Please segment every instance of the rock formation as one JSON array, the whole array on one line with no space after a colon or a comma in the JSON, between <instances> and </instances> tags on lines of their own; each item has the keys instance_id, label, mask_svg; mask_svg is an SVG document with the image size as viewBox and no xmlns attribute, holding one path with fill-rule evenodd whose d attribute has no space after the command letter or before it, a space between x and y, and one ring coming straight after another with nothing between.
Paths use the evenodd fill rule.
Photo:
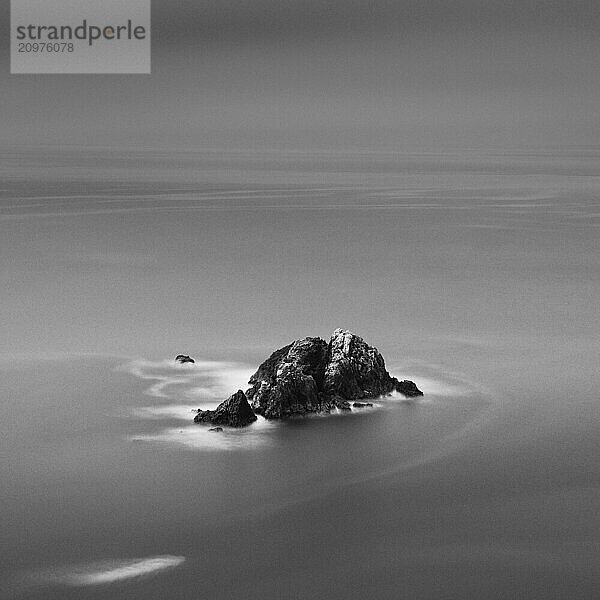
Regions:
<instances>
[{"instance_id":1,"label":"rock formation","mask_svg":"<svg viewBox=\"0 0 600 600\"><path fill-rule=\"evenodd\" d=\"M309 413L328 412L335 408L345 410L374 406L371 402L356 402L360 400L371 399L396 391L408 397L423 395L413 381L399 381L387 372L383 358L376 348L369 345L360 337L348 331L337 329L333 334L329 343L317 337L308 337L294 342L276 351L261 364L248 383L252 386L244 393L241 389L213 410L199 410L194 420L199 423L237 427L242 427L255 421L257 413L268 419L277 419ZM194 362L190 357L179 355L176 360L183 362Z\"/></svg>"},{"instance_id":2,"label":"rock formation","mask_svg":"<svg viewBox=\"0 0 600 600\"><path fill-rule=\"evenodd\" d=\"M213 425L222 425L232 427L243 427L257 420L257 418L252 409L243 391L240 390L222 403L214 410L199 410L194 419L196 423L209 423Z\"/></svg>"},{"instance_id":3,"label":"rock formation","mask_svg":"<svg viewBox=\"0 0 600 600\"><path fill-rule=\"evenodd\" d=\"M194 359L193 359L189 356L180 354L176 356L175 361L181 363L179 364L190 363L195 363Z\"/></svg>"},{"instance_id":4,"label":"rock formation","mask_svg":"<svg viewBox=\"0 0 600 600\"><path fill-rule=\"evenodd\" d=\"M317 337L299 340L274 352L258 369L248 382L253 386L245 392L255 412L269 419L276 419L294 415L316 412L326 412L336 408L350 410L350 401L381 396L396 391L408 396L423 395L413 382L405 381L400 382L386 371L384 359L375 347L370 346L360 337L348 331L338 329L333 333L329 344Z\"/></svg>"}]
</instances>

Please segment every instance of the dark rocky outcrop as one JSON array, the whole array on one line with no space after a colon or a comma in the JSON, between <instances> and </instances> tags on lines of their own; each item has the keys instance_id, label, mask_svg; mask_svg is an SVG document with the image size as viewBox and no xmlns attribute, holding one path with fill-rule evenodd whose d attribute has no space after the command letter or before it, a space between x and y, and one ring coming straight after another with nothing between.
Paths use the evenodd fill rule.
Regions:
<instances>
[{"instance_id":1,"label":"dark rocky outcrop","mask_svg":"<svg viewBox=\"0 0 600 600\"><path fill-rule=\"evenodd\" d=\"M324 409L322 393L323 379L327 356L327 344L322 339L309 337L295 342L274 352L258 369L248 382L253 386L246 392L255 412L272 420L296 414L303 414L309 412L318 412Z\"/></svg>"},{"instance_id":2,"label":"dark rocky outcrop","mask_svg":"<svg viewBox=\"0 0 600 600\"><path fill-rule=\"evenodd\" d=\"M199 410L194 419L196 423L208 423L215 425L234 427L243 427L252 423L257 419L243 391L240 390L222 403L214 410Z\"/></svg>"},{"instance_id":3,"label":"dark rocky outcrop","mask_svg":"<svg viewBox=\"0 0 600 600\"><path fill-rule=\"evenodd\" d=\"M181 364L188 363L195 363L194 359L193 359L189 356L180 354L176 356L175 361Z\"/></svg>"},{"instance_id":4,"label":"dark rocky outcrop","mask_svg":"<svg viewBox=\"0 0 600 600\"><path fill-rule=\"evenodd\" d=\"M396 380L395 390L407 397L412 397L423 396L423 391L419 390L414 382L407 380L400 381Z\"/></svg>"},{"instance_id":5,"label":"dark rocky outcrop","mask_svg":"<svg viewBox=\"0 0 600 600\"><path fill-rule=\"evenodd\" d=\"M327 363L324 374L323 389L325 395L336 394L346 399L351 400L362 398L374 398L388 393L395 389L395 380L390 376L385 367L385 361L377 349L365 343L363 339L349 331L338 329L333 333L328 349Z\"/></svg>"},{"instance_id":6,"label":"dark rocky outcrop","mask_svg":"<svg viewBox=\"0 0 600 600\"><path fill-rule=\"evenodd\" d=\"M338 329L333 334L329 343L317 337L311 337L296 341L274 352L258 369L249 382L252 387L247 390L246 394L255 412L269 419L274 419L317 412L328 412L335 408L350 410L350 401L376 397L397 391L407 396L423 395L413 382L399 380L390 376L385 367L385 361L377 349L369 345L360 337L348 331Z\"/></svg>"},{"instance_id":7,"label":"dark rocky outcrop","mask_svg":"<svg viewBox=\"0 0 600 600\"><path fill-rule=\"evenodd\" d=\"M363 339L349 331L337 329L328 343L317 337L308 337L294 342L276 351L261 364L248 383L252 386L244 393L241 389L213 410L198 410L194 420L198 423L207 423L220 426L243 427L257 420L256 413L268 419L277 419L310 413L328 412L334 409L347 410L373 406L373 402L360 402L359 400L372 399L396 391L408 397L422 396L422 393L412 381L400 381L387 372L383 358L377 349L367 344ZM175 359L181 362L195 362L189 356L180 355ZM215 427L209 431L220 431L222 427Z\"/></svg>"}]
</instances>

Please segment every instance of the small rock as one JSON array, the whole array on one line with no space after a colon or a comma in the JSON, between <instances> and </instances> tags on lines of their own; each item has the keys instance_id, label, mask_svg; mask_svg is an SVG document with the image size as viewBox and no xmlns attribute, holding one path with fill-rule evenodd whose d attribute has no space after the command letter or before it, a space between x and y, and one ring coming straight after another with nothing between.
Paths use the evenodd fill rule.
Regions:
<instances>
[{"instance_id":1,"label":"small rock","mask_svg":"<svg viewBox=\"0 0 600 600\"><path fill-rule=\"evenodd\" d=\"M223 428L221 427L216 427L208 429L209 432L222 432L223 430Z\"/></svg>"},{"instance_id":2,"label":"small rock","mask_svg":"<svg viewBox=\"0 0 600 600\"><path fill-rule=\"evenodd\" d=\"M214 410L199 411L193 420L198 423L209 423L215 425L225 425L231 427L243 427L249 425L258 419L249 404L243 390L237 390L239 391L223 402Z\"/></svg>"},{"instance_id":3,"label":"small rock","mask_svg":"<svg viewBox=\"0 0 600 600\"><path fill-rule=\"evenodd\" d=\"M179 364L190 363L195 363L194 359L187 355L183 355L181 354L176 356L175 361L181 363Z\"/></svg>"},{"instance_id":4,"label":"small rock","mask_svg":"<svg viewBox=\"0 0 600 600\"><path fill-rule=\"evenodd\" d=\"M351 410L350 403L346 400L338 396L334 396L332 399L334 406L340 410L344 410L347 411Z\"/></svg>"},{"instance_id":5,"label":"small rock","mask_svg":"<svg viewBox=\"0 0 600 600\"><path fill-rule=\"evenodd\" d=\"M423 392L420 390L418 388L414 382L408 380L398 381L396 380L395 390L407 397L423 396Z\"/></svg>"}]
</instances>

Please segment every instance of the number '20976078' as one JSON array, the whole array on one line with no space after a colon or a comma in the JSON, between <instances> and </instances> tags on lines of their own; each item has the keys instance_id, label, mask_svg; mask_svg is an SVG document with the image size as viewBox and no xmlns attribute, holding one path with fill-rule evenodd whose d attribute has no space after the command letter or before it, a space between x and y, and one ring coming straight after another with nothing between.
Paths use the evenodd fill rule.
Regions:
<instances>
[{"instance_id":1,"label":"number '20976078'","mask_svg":"<svg viewBox=\"0 0 600 600\"><path fill-rule=\"evenodd\" d=\"M44 52L49 53L55 53L74 52L74 43L60 42L19 42L17 50L20 53L24 52L27 53L40 53Z\"/></svg>"}]
</instances>

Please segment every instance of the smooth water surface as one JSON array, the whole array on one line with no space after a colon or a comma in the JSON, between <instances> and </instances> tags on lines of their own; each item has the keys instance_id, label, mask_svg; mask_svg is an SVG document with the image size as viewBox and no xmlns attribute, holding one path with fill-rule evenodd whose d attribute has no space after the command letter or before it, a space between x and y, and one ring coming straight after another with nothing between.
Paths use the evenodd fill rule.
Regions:
<instances>
[{"instance_id":1,"label":"smooth water surface","mask_svg":"<svg viewBox=\"0 0 600 600\"><path fill-rule=\"evenodd\" d=\"M0 197L0 265L3 275L0 352L1 594L7 597L39 599L344 598L594 598L600 582L599 415L599 296L600 156L590 149L541 153L359 154L343 155L97 151L46 155L41 151L3 154ZM268 353L298 337L329 334L337 327L351 328L381 350L393 375L414 379L426 393L422 399L382 398L370 409L275 423L262 420L244 430L213 433L193 423L193 409L211 407L239 388ZM196 366L175 365L172 358L182 352L196 357Z\"/></svg>"}]
</instances>

